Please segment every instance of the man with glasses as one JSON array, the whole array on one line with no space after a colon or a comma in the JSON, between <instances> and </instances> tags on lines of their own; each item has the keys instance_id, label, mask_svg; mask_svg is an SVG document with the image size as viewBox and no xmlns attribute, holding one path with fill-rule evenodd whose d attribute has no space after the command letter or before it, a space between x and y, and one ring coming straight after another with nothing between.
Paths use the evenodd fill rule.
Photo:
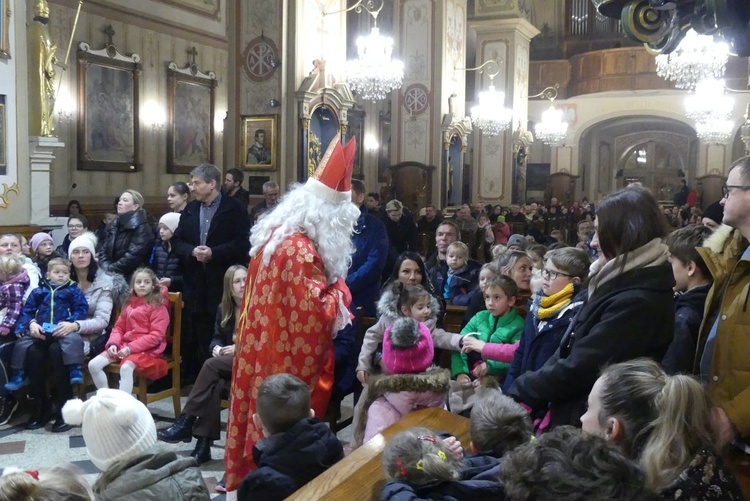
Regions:
<instances>
[{"instance_id":1,"label":"man with glasses","mask_svg":"<svg viewBox=\"0 0 750 501\"><path fill-rule=\"evenodd\" d=\"M720 203L724 207L723 223L698 251L708 267L713 279L713 284L708 294L694 366L708 386L708 390L712 405L712 419L719 434L719 446L732 442L742 448L747 448L747 440L750 436L750 331L750 248L747 243L750 238L750 156L740 159L731 165L726 183L723 187L723 197Z\"/></svg>"}]
</instances>

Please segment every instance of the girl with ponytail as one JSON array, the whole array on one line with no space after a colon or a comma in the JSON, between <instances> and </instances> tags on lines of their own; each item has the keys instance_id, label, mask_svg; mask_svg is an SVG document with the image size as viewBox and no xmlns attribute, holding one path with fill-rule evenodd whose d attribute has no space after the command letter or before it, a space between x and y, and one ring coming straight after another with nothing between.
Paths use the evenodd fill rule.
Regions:
<instances>
[{"instance_id":1,"label":"girl with ponytail","mask_svg":"<svg viewBox=\"0 0 750 501\"><path fill-rule=\"evenodd\" d=\"M744 499L733 475L724 465L713 445L715 441L710 422L710 403L702 385L690 376L682 375L668 376L655 361L648 359L636 359L631 361L612 365L605 369L594 385L588 399L588 409L581 419L584 431L602 435L614 443L628 456L639 463L644 472L647 487L656 491L665 499L674 499L735 500Z\"/></svg>"}]
</instances>

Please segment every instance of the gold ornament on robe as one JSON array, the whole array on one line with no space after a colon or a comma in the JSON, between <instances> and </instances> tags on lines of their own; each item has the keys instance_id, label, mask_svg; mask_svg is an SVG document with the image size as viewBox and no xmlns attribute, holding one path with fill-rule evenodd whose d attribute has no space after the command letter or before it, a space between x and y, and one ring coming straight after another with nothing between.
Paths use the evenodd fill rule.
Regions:
<instances>
[{"instance_id":1,"label":"gold ornament on robe","mask_svg":"<svg viewBox=\"0 0 750 501\"><path fill-rule=\"evenodd\" d=\"M49 30L49 7L46 0L38 0L34 8L35 17L29 31L30 56L29 67L29 86L30 90L29 103L30 134L37 136L51 136L54 128L53 115L55 98L54 79L56 73L54 65L58 62L55 55L57 47L50 37Z\"/></svg>"}]
</instances>

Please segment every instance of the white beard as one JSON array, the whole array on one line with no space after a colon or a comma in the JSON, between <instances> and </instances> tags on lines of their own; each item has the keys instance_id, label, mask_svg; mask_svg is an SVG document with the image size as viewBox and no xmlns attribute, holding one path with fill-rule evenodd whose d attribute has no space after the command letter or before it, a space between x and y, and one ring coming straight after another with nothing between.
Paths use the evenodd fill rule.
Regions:
<instances>
[{"instance_id":1,"label":"white beard","mask_svg":"<svg viewBox=\"0 0 750 501\"><path fill-rule=\"evenodd\" d=\"M263 264L268 265L271 257L281 242L296 233L302 233L312 240L323 262L328 283L333 284L340 278L346 277L354 250L351 239L354 227L360 214L359 209L352 203L348 201L336 204L327 201L303 189L302 185L296 184L274 209L253 227L250 238L251 247L250 256L254 257L263 249Z\"/></svg>"}]
</instances>

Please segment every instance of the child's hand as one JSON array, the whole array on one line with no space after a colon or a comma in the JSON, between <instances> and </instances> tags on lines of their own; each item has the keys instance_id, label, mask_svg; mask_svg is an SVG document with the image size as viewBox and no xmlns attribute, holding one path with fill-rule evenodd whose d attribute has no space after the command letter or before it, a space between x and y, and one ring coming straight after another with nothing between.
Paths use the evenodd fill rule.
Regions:
<instances>
[{"instance_id":1,"label":"child's hand","mask_svg":"<svg viewBox=\"0 0 750 501\"><path fill-rule=\"evenodd\" d=\"M479 364L473 369L472 373L476 379L481 378L487 375L488 371L488 368L486 362L481 362L483 363Z\"/></svg>"},{"instance_id":2,"label":"child's hand","mask_svg":"<svg viewBox=\"0 0 750 501\"><path fill-rule=\"evenodd\" d=\"M33 337L39 339L46 339L46 337L43 332L41 326L36 322L32 322L29 326L29 334Z\"/></svg>"},{"instance_id":3,"label":"child's hand","mask_svg":"<svg viewBox=\"0 0 750 501\"><path fill-rule=\"evenodd\" d=\"M130 355L131 353L131 351L129 347L124 347L117 352L117 356L122 359Z\"/></svg>"},{"instance_id":4,"label":"child's hand","mask_svg":"<svg viewBox=\"0 0 750 501\"><path fill-rule=\"evenodd\" d=\"M116 345L112 345L107 349L107 353L112 357L117 357L118 355L118 348Z\"/></svg>"},{"instance_id":5,"label":"child's hand","mask_svg":"<svg viewBox=\"0 0 750 501\"><path fill-rule=\"evenodd\" d=\"M463 346L461 352L463 353L467 353L472 351L481 352L483 348L486 343L474 337L470 336L466 336L463 340Z\"/></svg>"},{"instance_id":6,"label":"child's hand","mask_svg":"<svg viewBox=\"0 0 750 501\"><path fill-rule=\"evenodd\" d=\"M366 371L360 370L356 373L357 378L360 382L361 384L366 385L367 383L368 374Z\"/></svg>"},{"instance_id":7,"label":"child's hand","mask_svg":"<svg viewBox=\"0 0 750 501\"><path fill-rule=\"evenodd\" d=\"M471 381L470 377L466 374L460 374L456 377L456 381L463 386L471 386Z\"/></svg>"},{"instance_id":8,"label":"child's hand","mask_svg":"<svg viewBox=\"0 0 750 501\"><path fill-rule=\"evenodd\" d=\"M169 278L165 277L158 280L159 285L166 287L164 288L169 288L169 287L171 283L171 278Z\"/></svg>"},{"instance_id":9,"label":"child's hand","mask_svg":"<svg viewBox=\"0 0 750 501\"><path fill-rule=\"evenodd\" d=\"M464 453L463 448L460 441L454 436L451 436L444 439L443 438L443 442L446 446L453 457L458 461L463 460Z\"/></svg>"}]
</instances>

